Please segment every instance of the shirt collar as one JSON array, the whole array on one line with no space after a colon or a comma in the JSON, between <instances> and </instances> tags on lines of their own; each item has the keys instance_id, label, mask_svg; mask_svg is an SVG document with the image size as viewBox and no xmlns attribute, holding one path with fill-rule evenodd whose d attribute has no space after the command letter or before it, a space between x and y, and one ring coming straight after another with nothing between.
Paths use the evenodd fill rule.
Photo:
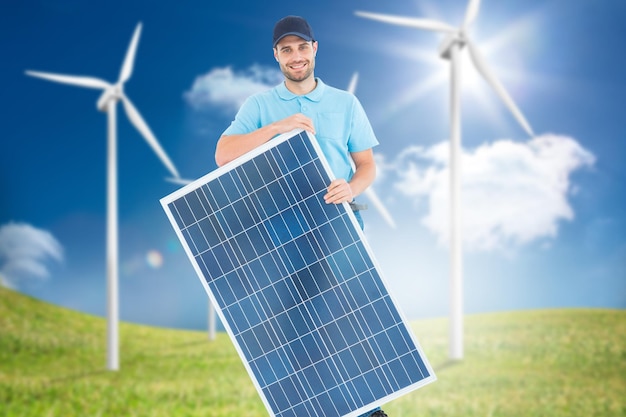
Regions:
<instances>
[{"instance_id":1,"label":"shirt collar","mask_svg":"<svg viewBox=\"0 0 626 417\"><path fill-rule=\"evenodd\" d=\"M290 100L294 99L298 97L302 97L306 98L311 101L315 102L319 102L321 99L324 91L326 87L320 78L314 78L317 82L316 88L307 94L305 95L297 95L288 90L284 82L283 82L277 86L277 91L280 98L284 100Z\"/></svg>"}]
</instances>

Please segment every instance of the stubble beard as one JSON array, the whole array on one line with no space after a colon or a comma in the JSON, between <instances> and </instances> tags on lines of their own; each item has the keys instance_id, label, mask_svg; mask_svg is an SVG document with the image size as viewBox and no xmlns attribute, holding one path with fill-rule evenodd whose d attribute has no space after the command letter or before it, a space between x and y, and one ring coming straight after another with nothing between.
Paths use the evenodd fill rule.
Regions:
<instances>
[{"instance_id":1,"label":"stubble beard","mask_svg":"<svg viewBox=\"0 0 626 417\"><path fill-rule=\"evenodd\" d=\"M300 76L296 76L292 74L290 69L286 65L281 67L282 72L285 77L291 81L296 82L302 82L309 79L312 75L315 67L315 61L308 61L308 66L306 72Z\"/></svg>"}]
</instances>

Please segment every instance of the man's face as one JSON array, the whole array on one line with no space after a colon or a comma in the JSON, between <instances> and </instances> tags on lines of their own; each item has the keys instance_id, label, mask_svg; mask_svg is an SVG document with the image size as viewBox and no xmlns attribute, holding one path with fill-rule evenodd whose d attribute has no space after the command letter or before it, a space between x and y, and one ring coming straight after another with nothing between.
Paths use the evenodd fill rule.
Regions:
<instances>
[{"instance_id":1,"label":"man's face","mask_svg":"<svg viewBox=\"0 0 626 417\"><path fill-rule=\"evenodd\" d=\"M299 82L307 79L313 74L315 65L315 57L317 49L317 42L311 41L307 41L295 35L289 35L284 38L278 43L274 49L274 55L279 64L281 70L285 77L292 81Z\"/></svg>"}]
</instances>

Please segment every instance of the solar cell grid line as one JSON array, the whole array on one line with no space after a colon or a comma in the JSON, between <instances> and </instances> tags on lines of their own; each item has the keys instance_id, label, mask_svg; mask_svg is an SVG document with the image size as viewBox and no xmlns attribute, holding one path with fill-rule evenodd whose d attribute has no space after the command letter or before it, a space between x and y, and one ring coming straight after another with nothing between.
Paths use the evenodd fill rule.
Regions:
<instances>
[{"instance_id":1,"label":"solar cell grid line","mask_svg":"<svg viewBox=\"0 0 626 417\"><path fill-rule=\"evenodd\" d=\"M333 175L313 135L300 130L284 134L161 199L161 204L270 415L280 417L331 415L354 417L435 380L433 371L387 288L375 259L348 204L330 205L322 200Z\"/></svg>"}]
</instances>

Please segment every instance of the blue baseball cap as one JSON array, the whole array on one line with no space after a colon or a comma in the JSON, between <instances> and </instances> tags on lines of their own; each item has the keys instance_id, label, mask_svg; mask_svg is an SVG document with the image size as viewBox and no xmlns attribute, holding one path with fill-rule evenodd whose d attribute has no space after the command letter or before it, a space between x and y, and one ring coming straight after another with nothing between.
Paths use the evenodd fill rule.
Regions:
<instances>
[{"instance_id":1,"label":"blue baseball cap","mask_svg":"<svg viewBox=\"0 0 626 417\"><path fill-rule=\"evenodd\" d=\"M273 47L276 47L277 43L286 36L291 35L297 36L307 41L314 41L314 35L312 29L306 20L298 16L287 16L276 22L273 33Z\"/></svg>"}]
</instances>

